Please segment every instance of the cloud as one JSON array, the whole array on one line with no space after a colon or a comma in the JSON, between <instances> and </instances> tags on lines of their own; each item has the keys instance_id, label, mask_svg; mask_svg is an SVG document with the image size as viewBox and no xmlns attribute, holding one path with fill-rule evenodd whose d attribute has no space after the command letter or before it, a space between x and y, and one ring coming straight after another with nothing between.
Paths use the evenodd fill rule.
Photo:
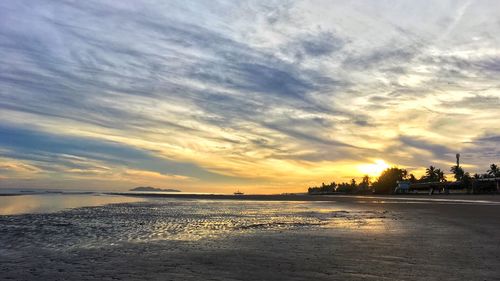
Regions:
<instances>
[{"instance_id":1,"label":"cloud","mask_svg":"<svg viewBox=\"0 0 500 281\"><path fill-rule=\"evenodd\" d=\"M482 137L477 140L477 141L488 142L500 143L500 135L494 135L492 136Z\"/></svg>"},{"instance_id":2,"label":"cloud","mask_svg":"<svg viewBox=\"0 0 500 281\"><path fill-rule=\"evenodd\" d=\"M437 144L427 141L424 139L420 137L410 136L400 136L399 139L402 143L404 145L419 149L428 152L432 155L434 156L441 157L444 155L452 154L455 150L446 146Z\"/></svg>"},{"instance_id":3,"label":"cloud","mask_svg":"<svg viewBox=\"0 0 500 281\"><path fill-rule=\"evenodd\" d=\"M292 56L297 60L301 62L307 59L321 58L332 54L339 51L344 47L345 43L343 38L337 36L332 32L318 31L316 32L297 35L296 38L287 43L283 49L284 52Z\"/></svg>"},{"instance_id":4,"label":"cloud","mask_svg":"<svg viewBox=\"0 0 500 281\"><path fill-rule=\"evenodd\" d=\"M481 156L485 162L496 161L496 154L485 154L480 139L499 131L498 118L499 27L497 19L500 12L494 4L445 1L438 4L403 2L396 5L370 2L348 3L325 1L250 1L241 3L222 1L163 2L150 0L137 2L36 2L20 1L0 3L0 131L0 154L12 163L18 161L41 170L41 176L52 173L66 174L82 180L104 174L117 176L125 170L150 172L160 177L183 176L212 183L243 184L280 184L282 175L293 173L307 177L306 181L347 175L334 175L321 165L339 165L335 171L345 171L354 162L371 162L375 157L414 167L426 165L428 155L444 164L455 150ZM303 182L297 178L290 186L298 188Z\"/></svg>"},{"instance_id":5,"label":"cloud","mask_svg":"<svg viewBox=\"0 0 500 281\"><path fill-rule=\"evenodd\" d=\"M457 101L442 101L443 106L470 109L492 109L500 107L500 96L487 95L473 94L473 95L465 97Z\"/></svg>"},{"instance_id":6,"label":"cloud","mask_svg":"<svg viewBox=\"0 0 500 281\"><path fill-rule=\"evenodd\" d=\"M396 47L392 44L382 48L378 50L372 50L370 53L361 55L354 55L347 58L343 61L343 66L350 68L362 68L360 69L373 68L380 69L381 67L389 64L393 65L404 64L408 64L415 54L414 53L413 47L408 47L406 46L403 48Z\"/></svg>"},{"instance_id":7,"label":"cloud","mask_svg":"<svg viewBox=\"0 0 500 281\"><path fill-rule=\"evenodd\" d=\"M135 148L126 145L89 138L66 136L31 130L1 126L0 131L3 137L0 141L0 145L9 150L0 152L0 156L16 159L20 159L40 163L39 168L53 169L53 162L62 166L70 172L86 171L107 170L107 168L88 165L89 160L120 166L146 170L167 176L175 173L178 177L187 176L210 180L224 180L224 176L209 172L191 163L184 163L156 156L153 152Z\"/></svg>"}]
</instances>

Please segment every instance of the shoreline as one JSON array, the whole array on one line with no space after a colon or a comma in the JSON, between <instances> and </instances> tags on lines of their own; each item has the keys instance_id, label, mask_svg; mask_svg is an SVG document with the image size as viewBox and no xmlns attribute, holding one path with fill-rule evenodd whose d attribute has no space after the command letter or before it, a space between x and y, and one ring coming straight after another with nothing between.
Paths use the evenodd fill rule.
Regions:
<instances>
[{"instance_id":1,"label":"shoreline","mask_svg":"<svg viewBox=\"0 0 500 281\"><path fill-rule=\"evenodd\" d=\"M118 195L135 197L156 198L198 199L205 200L237 200L260 201L342 201L351 200L354 198L361 201L384 200L396 200L437 201L466 201L488 201L500 203L500 196L497 194L436 194L432 195L424 194L385 195L358 195L342 194L320 195L294 194L296 195L282 195L278 194L262 195L254 194L256 195L232 195L210 194L172 194L148 193L142 194L123 192L125 193L104 193L111 195Z\"/></svg>"},{"instance_id":2,"label":"shoreline","mask_svg":"<svg viewBox=\"0 0 500 281\"><path fill-rule=\"evenodd\" d=\"M500 194L468 194L464 193L446 194L437 194L429 195L426 193L410 194L319 194L313 195L302 193L304 194L253 194L241 195L209 193L204 194L196 193L158 193L118 192L67 192L59 192L54 194L63 195L97 195L101 194L103 195L122 196L148 198L167 198L190 199L213 200L237 200L260 201L335 201L354 198L361 200L397 200L401 199L416 200L427 200L431 201L438 200L461 200L476 201L487 200L500 202ZM0 193L0 197L36 195L49 195L53 194L44 192L40 193L24 193Z\"/></svg>"}]
</instances>

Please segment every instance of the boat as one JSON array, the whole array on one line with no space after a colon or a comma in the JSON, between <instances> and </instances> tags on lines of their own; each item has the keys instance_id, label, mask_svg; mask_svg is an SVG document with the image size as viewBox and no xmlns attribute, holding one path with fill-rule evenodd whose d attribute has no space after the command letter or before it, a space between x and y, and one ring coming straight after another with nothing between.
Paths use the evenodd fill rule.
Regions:
<instances>
[{"instance_id":1,"label":"boat","mask_svg":"<svg viewBox=\"0 0 500 281\"><path fill-rule=\"evenodd\" d=\"M234 191L234 195L244 195L244 193L239 191L239 190L235 192Z\"/></svg>"}]
</instances>

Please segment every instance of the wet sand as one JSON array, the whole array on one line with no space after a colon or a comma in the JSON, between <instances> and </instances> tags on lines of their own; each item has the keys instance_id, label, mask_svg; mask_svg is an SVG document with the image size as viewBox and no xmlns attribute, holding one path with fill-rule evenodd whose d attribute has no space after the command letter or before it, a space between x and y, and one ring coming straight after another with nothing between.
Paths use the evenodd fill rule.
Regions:
<instances>
[{"instance_id":1,"label":"wet sand","mask_svg":"<svg viewBox=\"0 0 500 281\"><path fill-rule=\"evenodd\" d=\"M27 280L500 280L500 196L438 196L392 197L308 196L309 200L318 200L327 202L301 201L283 202L283 197L262 197L264 201L204 198L163 198L151 199L151 203L135 203L76 209L53 214L0 217L0 280ZM297 200L302 196L287 196Z\"/></svg>"}]
</instances>

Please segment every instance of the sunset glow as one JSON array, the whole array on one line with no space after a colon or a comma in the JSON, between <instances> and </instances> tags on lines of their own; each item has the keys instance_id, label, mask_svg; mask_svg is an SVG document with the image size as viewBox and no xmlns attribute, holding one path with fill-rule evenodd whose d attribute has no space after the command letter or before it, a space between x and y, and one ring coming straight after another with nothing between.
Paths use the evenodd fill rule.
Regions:
<instances>
[{"instance_id":1,"label":"sunset glow","mask_svg":"<svg viewBox=\"0 0 500 281\"><path fill-rule=\"evenodd\" d=\"M390 167L384 160L376 160L375 163L371 164L363 164L358 166L359 171L363 174L371 177L375 177L380 175L384 170Z\"/></svg>"},{"instance_id":2,"label":"sunset glow","mask_svg":"<svg viewBox=\"0 0 500 281\"><path fill-rule=\"evenodd\" d=\"M143 4L124 1L2 1L0 9L0 188L29 187L126 190L139 184L204 192L233 192L236 188L249 193L303 192L308 186L323 182L359 180L365 173L374 177L390 165L404 168L419 177L431 163L448 173L458 152L468 172L484 172L490 163L500 160L500 46L499 5L461 1L403 1L396 4L382 1L208 1L153 1Z\"/></svg>"}]
</instances>

